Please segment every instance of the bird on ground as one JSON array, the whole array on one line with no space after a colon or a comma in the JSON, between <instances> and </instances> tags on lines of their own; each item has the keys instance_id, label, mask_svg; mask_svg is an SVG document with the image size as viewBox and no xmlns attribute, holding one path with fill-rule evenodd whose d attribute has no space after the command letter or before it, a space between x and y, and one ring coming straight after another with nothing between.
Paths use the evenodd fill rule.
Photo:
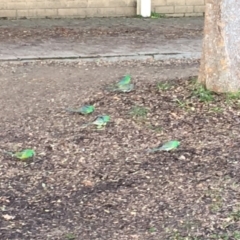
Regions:
<instances>
[{"instance_id":1,"label":"bird on ground","mask_svg":"<svg viewBox=\"0 0 240 240\"><path fill-rule=\"evenodd\" d=\"M36 155L35 151L32 149L25 149L25 150L18 152L10 152L4 151L5 153L11 155L9 156L17 158L23 161L28 160L26 159L32 158Z\"/></svg>"},{"instance_id":2,"label":"bird on ground","mask_svg":"<svg viewBox=\"0 0 240 240\"><path fill-rule=\"evenodd\" d=\"M126 75L116 83L112 85L107 87L107 91L108 90L115 92L121 92L125 93L130 92L134 89L134 84L131 83L131 77L130 75Z\"/></svg>"},{"instance_id":3,"label":"bird on ground","mask_svg":"<svg viewBox=\"0 0 240 240\"><path fill-rule=\"evenodd\" d=\"M70 108L66 109L68 112L77 113L85 115L89 114L93 112L94 112L95 108L93 105L85 105L79 108L75 108L77 109Z\"/></svg>"},{"instance_id":4,"label":"bird on ground","mask_svg":"<svg viewBox=\"0 0 240 240\"><path fill-rule=\"evenodd\" d=\"M110 120L110 116L108 115L101 115L99 116L92 121L92 122L82 125L82 128L84 128L90 125L96 125L98 129L100 129L104 127Z\"/></svg>"},{"instance_id":5,"label":"bird on ground","mask_svg":"<svg viewBox=\"0 0 240 240\"><path fill-rule=\"evenodd\" d=\"M167 151L167 152L177 148L178 146L179 148L180 142L181 141L173 140L168 142L167 142L159 146L159 147L148 150L148 152L149 152L153 153L151 152L163 151Z\"/></svg>"},{"instance_id":6,"label":"bird on ground","mask_svg":"<svg viewBox=\"0 0 240 240\"><path fill-rule=\"evenodd\" d=\"M120 92L127 93L132 91L134 88L134 84L127 84L125 85L119 85L119 87L117 88L115 88L111 91Z\"/></svg>"},{"instance_id":7,"label":"bird on ground","mask_svg":"<svg viewBox=\"0 0 240 240\"><path fill-rule=\"evenodd\" d=\"M121 86L130 84L131 80L131 76L129 75L124 76L116 85L119 87Z\"/></svg>"}]
</instances>

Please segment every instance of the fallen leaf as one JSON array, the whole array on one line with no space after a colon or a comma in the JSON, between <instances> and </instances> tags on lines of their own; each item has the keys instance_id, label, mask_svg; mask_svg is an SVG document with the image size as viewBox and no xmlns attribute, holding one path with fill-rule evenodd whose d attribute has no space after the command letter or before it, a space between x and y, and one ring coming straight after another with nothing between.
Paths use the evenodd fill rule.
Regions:
<instances>
[{"instance_id":1,"label":"fallen leaf","mask_svg":"<svg viewBox=\"0 0 240 240\"><path fill-rule=\"evenodd\" d=\"M84 186L88 187L92 187L94 185L91 181L87 180L83 180L82 183Z\"/></svg>"},{"instance_id":2,"label":"fallen leaf","mask_svg":"<svg viewBox=\"0 0 240 240\"><path fill-rule=\"evenodd\" d=\"M15 219L15 216L9 215L10 214L5 214L1 216L3 217L3 218L8 221L11 220Z\"/></svg>"}]
</instances>

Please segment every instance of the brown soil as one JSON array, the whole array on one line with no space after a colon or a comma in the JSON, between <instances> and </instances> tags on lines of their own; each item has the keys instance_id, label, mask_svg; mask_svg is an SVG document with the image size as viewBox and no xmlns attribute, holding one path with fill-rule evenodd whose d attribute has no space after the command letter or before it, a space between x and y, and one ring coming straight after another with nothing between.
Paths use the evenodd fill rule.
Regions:
<instances>
[{"instance_id":1,"label":"brown soil","mask_svg":"<svg viewBox=\"0 0 240 240\"><path fill-rule=\"evenodd\" d=\"M38 154L32 163L24 163L2 154L0 172L0 235L1 239L133 239L143 240L150 239L239 239L240 220L239 153L239 101L237 96L213 95L214 101L201 102L210 95L196 86L191 78L173 77L187 71L193 65L169 65L163 66L158 62L132 63L73 64L43 63L2 64L0 68L0 83L2 87L0 94L1 108L0 145L3 150L20 150L24 148L34 148ZM117 80L127 73L131 74L136 87L135 91L127 94L118 94L105 91L104 86ZM81 129L81 125L102 113L111 115L111 121L102 132L92 128ZM69 114L64 110L68 106L79 106L86 103L95 104L96 111L88 117ZM173 138L181 141L180 147L172 152L163 152L149 154L145 151ZM163 80L170 80L167 85L162 85ZM164 75L167 69L168 75Z\"/></svg>"},{"instance_id":2,"label":"brown soil","mask_svg":"<svg viewBox=\"0 0 240 240\"><path fill-rule=\"evenodd\" d=\"M146 19L122 18L116 18L94 19L83 19L85 20L77 19L73 19L68 22L67 20L63 21L57 20L21 20L13 22L5 21L1 21L0 41L11 43L18 43L19 40L27 42L37 42L35 43L43 42L47 40L54 39L59 42L63 41L74 42L78 41L79 42L85 41L85 39L99 37L117 37L126 38L130 41L144 41L144 38L149 40L149 37L155 37L163 41L164 39L168 40L179 39L179 38L192 39L203 35L202 18L184 19L152 19L144 20Z\"/></svg>"}]
</instances>

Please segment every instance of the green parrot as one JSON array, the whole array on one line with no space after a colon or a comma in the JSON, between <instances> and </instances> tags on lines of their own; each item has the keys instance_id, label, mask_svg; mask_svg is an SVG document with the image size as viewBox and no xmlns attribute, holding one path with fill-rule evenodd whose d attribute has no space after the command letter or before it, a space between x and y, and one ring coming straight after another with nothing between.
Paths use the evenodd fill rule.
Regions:
<instances>
[{"instance_id":1,"label":"green parrot","mask_svg":"<svg viewBox=\"0 0 240 240\"><path fill-rule=\"evenodd\" d=\"M100 129L106 125L110 120L110 116L108 115L101 115L99 116L93 121L89 123L82 125L82 128L84 128L90 125L96 125L98 129Z\"/></svg>"},{"instance_id":2,"label":"green parrot","mask_svg":"<svg viewBox=\"0 0 240 240\"><path fill-rule=\"evenodd\" d=\"M13 157L17 158L23 161L24 161L35 156L36 154L34 150L32 149L26 149L20 152L14 152L16 153L10 152L4 152L12 156Z\"/></svg>"},{"instance_id":3,"label":"green parrot","mask_svg":"<svg viewBox=\"0 0 240 240\"><path fill-rule=\"evenodd\" d=\"M127 84L125 85L121 85L117 88L114 88L113 91L120 92L125 92L123 93L131 92L134 88L134 84Z\"/></svg>"},{"instance_id":4,"label":"green parrot","mask_svg":"<svg viewBox=\"0 0 240 240\"><path fill-rule=\"evenodd\" d=\"M131 80L131 76L129 75L124 76L119 82L118 82L114 84L107 87L107 90L111 91L128 92L132 91L134 86L132 85L134 84L130 84Z\"/></svg>"},{"instance_id":5,"label":"green parrot","mask_svg":"<svg viewBox=\"0 0 240 240\"><path fill-rule=\"evenodd\" d=\"M68 112L77 113L85 115L92 113L95 109L96 108L92 105L85 105L79 108L75 109L70 108L66 109Z\"/></svg>"},{"instance_id":6,"label":"green parrot","mask_svg":"<svg viewBox=\"0 0 240 240\"><path fill-rule=\"evenodd\" d=\"M124 76L116 85L119 87L121 86L130 84L131 80L131 76L129 75Z\"/></svg>"},{"instance_id":7,"label":"green parrot","mask_svg":"<svg viewBox=\"0 0 240 240\"><path fill-rule=\"evenodd\" d=\"M148 152L152 152L163 151L170 151L177 148L178 146L179 148L180 142L176 140L174 140L172 141L167 142L162 145L159 146L159 147L151 149L152 150L148 150Z\"/></svg>"}]
</instances>

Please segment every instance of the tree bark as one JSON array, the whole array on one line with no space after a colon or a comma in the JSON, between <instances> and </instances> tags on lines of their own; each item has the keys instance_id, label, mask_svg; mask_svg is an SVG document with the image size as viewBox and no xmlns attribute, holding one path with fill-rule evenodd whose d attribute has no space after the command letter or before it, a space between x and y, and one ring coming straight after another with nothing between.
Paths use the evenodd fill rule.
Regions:
<instances>
[{"instance_id":1,"label":"tree bark","mask_svg":"<svg viewBox=\"0 0 240 240\"><path fill-rule=\"evenodd\" d=\"M199 74L198 81L206 86L206 88L212 91L220 93L223 92L236 92L240 91L240 0L206 0L205 21L204 32L203 47L200 70Z\"/></svg>"}]
</instances>

